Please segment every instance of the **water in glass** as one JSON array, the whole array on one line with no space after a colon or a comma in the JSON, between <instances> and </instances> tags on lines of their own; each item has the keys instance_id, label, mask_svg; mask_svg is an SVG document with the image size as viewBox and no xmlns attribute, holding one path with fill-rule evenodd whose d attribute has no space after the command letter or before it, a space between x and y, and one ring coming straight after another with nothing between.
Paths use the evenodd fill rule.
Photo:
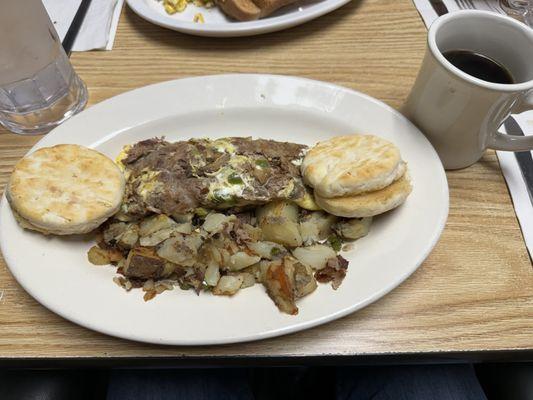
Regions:
<instances>
[{"instance_id":1,"label":"water in glass","mask_svg":"<svg viewBox=\"0 0 533 400\"><path fill-rule=\"evenodd\" d=\"M84 84L73 69L62 47L56 32L44 7L40 0L0 0L0 123L13 132L24 134L38 134L47 132L82 109L87 101L87 92Z\"/></svg>"}]
</instances>

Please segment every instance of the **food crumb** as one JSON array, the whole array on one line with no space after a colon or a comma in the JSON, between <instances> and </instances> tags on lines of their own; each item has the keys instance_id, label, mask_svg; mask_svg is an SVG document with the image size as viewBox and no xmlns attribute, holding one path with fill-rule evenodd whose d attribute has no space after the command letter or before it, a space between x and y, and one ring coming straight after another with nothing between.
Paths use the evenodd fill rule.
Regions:
<instances>
[{"instance_id":1,"label":"food crumb","mask_svg":"<svg viewBox=\"0 0 533 400\"><path fill-rule=\"evenodd\" d=\"M198 23L203 23L205 22L202 13L198 13L194 15L193 22Z\"/></svg>"},{"instance_id":2,"label":"food crumb","mask_svg":"<svg viewBox=\"0 0 533 400\"><path fill-rule=\"evenodd\" d=\"M151 291L146 292L143 297L144 301L146 302L152 299L156 296L157 292L155 290L151 290Z\"/></svg>"},{"instance_id":3,"label":"food crumb","mask_svg":"<svg viewBox=\"0 0 533 400\"><path fill-rule=\"evenodd\" d=\"M347 251L352 251L355 247L354 243L346 243L348 244L344 244L342 248L342 251L349 252Z\"/></svg>"}]
</instances>

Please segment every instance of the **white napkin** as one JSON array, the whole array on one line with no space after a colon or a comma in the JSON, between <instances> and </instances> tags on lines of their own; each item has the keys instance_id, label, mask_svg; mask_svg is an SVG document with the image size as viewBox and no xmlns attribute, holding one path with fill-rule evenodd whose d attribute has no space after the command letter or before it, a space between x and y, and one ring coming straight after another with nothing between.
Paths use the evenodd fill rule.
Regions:
<instances>
[{"instance_id":1,"label":"white napkin","mask_svg":"<svg viewBox=\"0 0 533 400\"><path fill-rule=\"evenodd\" d=\"M429 0L412 0L415 6L419 12L426 26L429 27L434 20L438 17ZM477 10L486 10L506 14L499 5L499 0L471 0L472 3ZM470 3L470 0L443 0L442 1L450 13L462 9L457 3Z\"/></svg>"},{"instance_id":2,"label":"white napkin","mask_svg":"<svg viewBox=\"0 0 533 400\"><path fill-rule=\"evenodd\" d=\"M77 36L72 49L73 51L104 50L111 50L113 46L116 31L124 0L92 0ZM66 34L81 3L81 0L42 0L59 35L62 41Z\"/></svg>"},{"instance_id":3,"label":"white napkin","mask_svg":"<svg viewBox=\"0 0 533 400\"><path fill-rule=\"evenodd\" d=\"M512 199L514 206L530 256L533 257L533 209L532 200L529 196L526 184L514 153L513 152L497 151L497 154L503 174L507 183ZM533 135L533 111L529 111L524 113L512 116L519 125L526 136ZM500 132L505 133L505 129L503 126Z\"/></svg>"},{"instance_id":4,"label":"white napkin","mask_svg":"<svg viewBox=\"0 0 533 400\"><path fill-rule=\"evenodd\" d=\"M513 202L514 206L530 256L533 257L533 207L528 194L527 187L513 152L498 151L497 154L503 174L508 186ZM413 0L414 3L427 27L438 17L428 0ZM512 116L521 128L525 135L533 135L533 110L517 115ZM487 10L504 14L506 13L500 8L498 0L471 0L477 9ZM460 10L455 0L442 0L449 12ZM503 126L500 131L505 134L505 129Z\"/></svg>"}]
</instances>

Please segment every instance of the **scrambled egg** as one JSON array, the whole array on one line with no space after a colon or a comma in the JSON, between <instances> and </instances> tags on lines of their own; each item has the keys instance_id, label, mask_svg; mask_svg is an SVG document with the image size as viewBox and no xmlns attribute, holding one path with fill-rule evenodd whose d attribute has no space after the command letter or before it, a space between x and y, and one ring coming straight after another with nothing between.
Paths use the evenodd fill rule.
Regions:
<instances>
[{"instance_id":1,"label":"scrambled egg","mask_svg":"<svg viewBox=\"0 0 533 400\"><path fill-rule=\"evenodd\" d=\"M318 211L322 210L316 203L313 196L310 192L306 187L306 191L303 197L299 199L294 199L293 201L300 207L307 210L314 211Z\"/></svg>"},{"instance_id":2,"label":"scrambled egg","mask_svg":"<svg viewBox=\"0 0 533 400\"><path fill-rule=\"evenodd\" d=\"M123 172L125 168L122 162L127 156L129 151L130 150L132 146L130 145L125 145L115 159L115 162Z\"/></svg>"},{"instance_id":3,"label":"scrambled egg","mask_svg":"<svg viewBox=\"0 0 533 400\"><path fill-rule=\"evenodd\" d=\"M210 183L208 197L209 201L223 205L231 206L235 205L235 199L241 197L246 186L251 186L254 178L243 172L242 165L250 160L250 158L242 155L236 155L236 148L229 140L223 139L219 139L210 143L213 149L220 153L228 153L231 157L226 165L211 175L216 180Z\"/></svg>"},{"instance_id":4,"label":"scrambled egg","mask_svg":"<svg viewBox=\"0 0 533 400\"><path fill-rule=\"evenodd\" d=\"M194 15L193 22L200 23L204 23L205 21L203 16L202 13L198 13Z\"/></svg>"},{"instance_id":5,"label":"scrambled egg","mask_svg":"<svg viewBox=\"0 0 533 400\"><path fill-rule=\"evenodd\" d=\"M126 181L128 180L131 174L131 172L125 168L125 167L122 161L127 157L128 153L132 146L130 145L125 145L115 159L115 162L119 168L123 173Z\"/></svg>"},{"instance_id":6,"label":"scrambled egg","mask_svg":"<svg viewBox=\"0 0 533 400\"><path fill-rule=\"evenodd\" d=\"M157 180L157 176L159 175L160 171L153 171L144 169L140 175L134 179L135 184L137 184L137 191L145 201L150 193L157 191L162 187L162 183Z\"/></svg>"},{"instance_id":7,"label":"scrambled egg","mask_svg":"<svg viewBox=\"0 0 533 400\"><path fill-rule=\"evenodd\" d=\"M228 206L232 206L235 198L242 196L244 189L247 185L251 185L251 177L239 171L238 165L247 162L248 158L240 155L236 156L234 155L229 161L227 166L223 167L214 174L215 181L210 183L209 188L209 192L207 198L214 203L227 203Z\"/></svg>"},{"instance_id":8,"label":"scrambled egg","mask_svg":"<svg viewBox=\"0 0 533 400\"><path fill-rule=\"evenodd\" d=\"M200 7L206 8L208 9L214 7L214 1L210 0L163 0L163 6L166 12L171 15L177 12L183 12L186 8L189 3L193 3L195 6ZM204 23L202 14L197 14L194 18L194 22L199 22ZM200 15L197 20L196 20L198 15Z\"/></svg>"},{"instance_id":9,"label":"scrambled egg","mask_svg":"<svg viewBox=\"0 0 533 400\"><path fill-rule=\"evenodd\" d=\"M211 145L216 151L221 153L225 152L229 154L233 154L237 151L236 150L234 146L229 140L223 139L217 139L211 143Z\"/></svg>"}]
</instances>

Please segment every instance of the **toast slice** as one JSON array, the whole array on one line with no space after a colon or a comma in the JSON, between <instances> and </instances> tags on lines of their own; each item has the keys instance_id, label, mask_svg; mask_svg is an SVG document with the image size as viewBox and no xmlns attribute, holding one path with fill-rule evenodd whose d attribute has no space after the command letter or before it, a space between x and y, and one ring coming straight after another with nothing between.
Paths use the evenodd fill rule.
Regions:
<instances>
[{"instance_id":1,"label":"toast slice","mask_svg":"<svg viewBox=\"0 0 533 400\"><path fill-rule=\"evenodd\" d=\"M262 18L271 14L280 8L295 2L298 0L253 0L254 4L260 9L260 13L259 18Z\"/></svg>"},{"instance_id":2,"label":"toast slice","mask_svg":"<svg viewBox=\"0 0 533 400\"><path fill-rule=\"evenodd\" d=\"M255 20L259 18L261 14L261 10L250 0L217 0L216 3L221 8L223 12L239 21L248 21Z\"/></svg>"}]
</instances>

